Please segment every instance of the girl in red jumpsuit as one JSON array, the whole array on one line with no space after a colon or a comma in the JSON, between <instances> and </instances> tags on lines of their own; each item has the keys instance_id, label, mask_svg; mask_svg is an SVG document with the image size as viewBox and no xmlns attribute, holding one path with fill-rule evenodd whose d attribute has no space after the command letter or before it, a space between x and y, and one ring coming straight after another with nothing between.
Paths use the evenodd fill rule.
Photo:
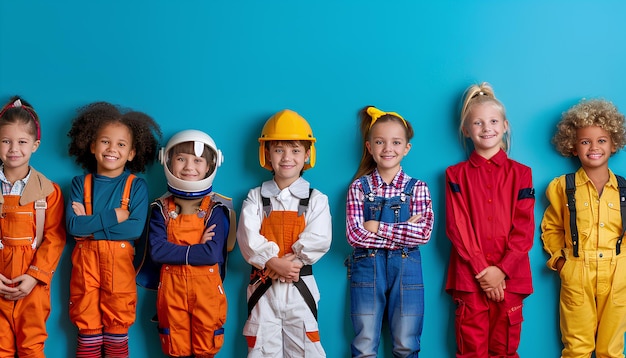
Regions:
<instances>
[{"instance_id":1,"label":"girl in red jumpsuit","mask_svg":"<svg viewBox=\"0 0 626 358\"><path fill-rule=\"evenodd\" d=\"M510 127L502 103L495 98L492 87L486 83L470 86L465 93L460 126L460 133L473 144L473 149L468 160L449 167L446 171L446 233L452 244L446 289L452 296L456 304L456 334L457 348L456 357L518 357L517 351L521 332L523 299L533 292L528 252L532 248L534 233L534 192L530 168L508 158L507 154L510 138Z\"/></svg>"}]
</instances>

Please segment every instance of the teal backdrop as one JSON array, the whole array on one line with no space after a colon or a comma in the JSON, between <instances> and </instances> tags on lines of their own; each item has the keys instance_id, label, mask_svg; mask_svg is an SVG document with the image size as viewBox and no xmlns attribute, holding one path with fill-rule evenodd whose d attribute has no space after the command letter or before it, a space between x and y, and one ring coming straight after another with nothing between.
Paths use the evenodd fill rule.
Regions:
<instances>
[{"instance_id":1,"label":"teal backdrop","mask_svg":"<svg viewBox=\"0 0 626 358\"><path fill-rule=\"evenodd\" d=\"M77 108L93 101L107 101L148 113L158 121L164 134L161 146L177 131L194 128L210 133L226 157L214 181L214 190L232 198L238 211L248 190L272 176L258 165L258 137L265 120L282 108L296 110L310 122L317 140L317 165L303 176L329 197L333 219L333 245L314 268L321 293L319 312L320 335L328 357L349 357L352 333L349 315L348 286L343 262L351 250L345 239L345 195L360 160L361 144L357 127L357 111L367 104L400 113L416 127L416 134L403 166L408 173L429 183L437 221L430 242L422 248L426 300L425 328L422 338L422 358L454 356L454 307L444 288L450 244L445 234L444 168L466 158L457 136L459 104L464 89L471 84L488 80L507 109L512 131L511 157L532 167L537 196L535 245L530 253L535 292L525 301L520 356L559 357L561 346L558 328L558 276L547 269L538 226L547 203L543 192L551 178L577 169L577 162L561 157L549 142L562 112L582 98L607 98L626 112L626 48L624 44L626 3L619 1L495 1L322 0L312 1L200 1L144 1L36 1L0 1L0 102L17 93L32 103L42 119L43 139L30 163L68 191L72 177L83 172L67 154L69 124ZM53 310L48 322L49 336L45 347L48 358L73 356L77 330L68 320L70 257L74 244L70 237L51 287ZM225 285L229 304L225 343L218 357L244 357L247 348L241 332L246 316L245 291L250 269L236 247L229 259ZM156 329L150 319L155 311L155 293L139 288L137 320L130 332L131 358L162 356ZM152 200L166 191L163 169L156 163L145 173ZM616 172L626 174L626 155L618 153L609 162ZM388 333L381 344L380 357L391 357Z\"/></svg>"}]
</instances>

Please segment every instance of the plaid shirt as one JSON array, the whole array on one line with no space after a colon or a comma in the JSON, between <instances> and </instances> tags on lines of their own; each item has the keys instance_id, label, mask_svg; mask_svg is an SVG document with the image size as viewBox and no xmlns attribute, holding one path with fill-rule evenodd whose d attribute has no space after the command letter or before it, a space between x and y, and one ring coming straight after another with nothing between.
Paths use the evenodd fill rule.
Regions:
<instances>
[{"instance_id":1,"label":"plaid shirt","mask_svg":"<svg viewBox=\"0 0 626 358\"><path fill-rule=\"evenodd\" d=\"M364 193L361 182L357 179L350 185L347 197L346 212L346 227L348 244L356 248L376 248L393 250L406 247L411 248L429 241L434 223L434 214L429 190L426 183L418 180L414 188L410 206L410 216L421 215L420 219L415 223L404 222L396 223L390 223L380 222L377 234L366 230L363 225L364 219L363 210L364 204ZM378 196L382 196L387 198L400 195L411 178L401 170L396 175L390 184L386 184L375 169L372 173L366 176L374 194Z\"/></svg>"},{"instance_id":2,"label":"plaid shirt","mask_svg":"<svg viewBox=\"0 0 626 358\"><path fill-rule=\"evenodd\" d=\"M4 173L4 167L3 164L0 168L0 181L2 184L2 195L19 195L21 196L25 186L30 176L30 170L25 178L15 181L15 183L10 183L7 179Z\"/></svg>"}]
</instances>

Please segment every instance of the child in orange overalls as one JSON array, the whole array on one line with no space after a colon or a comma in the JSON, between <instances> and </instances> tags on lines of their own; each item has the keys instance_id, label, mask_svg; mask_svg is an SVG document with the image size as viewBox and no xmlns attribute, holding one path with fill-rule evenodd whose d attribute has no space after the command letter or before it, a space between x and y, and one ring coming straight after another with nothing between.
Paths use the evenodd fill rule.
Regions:
<instances>
[{"instance_id":1,"label":"child in orange overalls","mask_svg":"<svg viewBox=\"0 0 626 358\"><path fill-rule=\"evenodd\" d=\"M158 328L163 352L170 357L214 357L222 346L224 339L224 326L228 306L222 283L227 250L234 245L235 233L234 213L231 200L213 192L212 184L223 157L212 138L203 132L195 130L185 130L174 135L160 152L160 157L168 183L168 193L154 201L152 205L148 235L150 257L153 262L161 265L157 299ZM231 245L227 244L230 232Z\"/></svg>"},{"instance_id":2,"label":"child in orange overalls","mask_svg":"<svg viewBox=\"0 0 626 358\"><path fill-rule=\"evenodd\" d=\"M117 106L99 101L81 109L68 134L71 139L69 153L89 174L73 177L70 197L66 209L67 232L76 238L76 245L72 254L72 270L70 284L70 319L78 328L77 357L128 357L128 329L134 323L137 297L133 262L134 254L134 240L140 236L146 223L149 206L147 184L142 178L136 177L130 172L143 172L148 164L155 160L160 129L153 119L140 112L123 112Z\"/></svg>"},{"instance_id":3,"label":"child in orange overalls","mask_svg":"<svg viewBox=\"0 0 626 358\"><path fill-rule=\"evenodd\" d=\"M30 104L15 95L0 111L0 179L2 190L0 201L0 330L0 357L44 357L44 342L47 337L46 322L51 310L49 289L52 277L61 256L65 243L65 228L63 224L64 202L59 186L48 179L29 165L30 156L39 148L41 130L39 118Z\"/></svg>"}]
</instances>

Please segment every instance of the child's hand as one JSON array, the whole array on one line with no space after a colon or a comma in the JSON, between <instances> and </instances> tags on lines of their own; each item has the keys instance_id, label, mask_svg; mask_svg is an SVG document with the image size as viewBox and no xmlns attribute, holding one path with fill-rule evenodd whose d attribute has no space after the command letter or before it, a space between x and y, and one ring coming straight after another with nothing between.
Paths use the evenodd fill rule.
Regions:
<instances>
[{"instance_id":1,"label":"child's hand","mask_svg":"<svg viewBox=\"0 0 626 358\"><path fill-rule=\"evenodd\" d=\"M8 300L16 301L24 298L31 293L33 289L37 284L37 280L33 277L27 274L23 274L11 280L18 285L15 288L17 291L11 294L6 294L5 297Z\"/></svg>"},{"instance_id":2,"label":"child's hand","mask_svg":"<svg viewBox=\"0 0 626 358\"><path fill-rule=\"evenodd\" d=\"M380 224L380 222L375 220L371 220L364 222L364 224L363 225L366 230L372 232L372 233L376 233L378 232L378 228Z\"/></svg>"},{"instance_id":3,"label":"child's hand","mask_svg":"<svg viewBox=\"0 0 626 358\"><path fill-rule=\"evenodd\" d=\"M118 223L121 223L127 220L128 219L130 214L129 211L121 208L115 208L115 211Z\"/></svg>"},{"instance_id":4,"label":"child's hand","mask_svg":"<svg viewBox=\"0 0 626 358\"><path fill-rule=\"evenodd\" d=\"M481 288L484 292L490 289L495 289L501 286L506 276L502 270L496 266L489 266L475 276L479 283Z\"/></svg>"},{"instance_id":5,"label":"child's hand","mask_svg":"<svg viewBox=\"0 0 626 358\"><path fill-rule=\"evenodd\" d=\"M417 223L422 217L422 215L421 214L417 214L415 215L410 217L407 221L407 222L412 223Z\"/></svg>"},{"instance_id":6,"label":"child's hand","mask_svg":"<svg viewBox=\"0 0 626 358\"><path fill-rule=\"evenodd\" d=\"M82 216L86 215L86 211L84 206L82 203L78 202L72 202L72 208L74 212L74 214L78 216Z\"/></svg>"},{"instance_id":7,"label":"child's hand","mask_svg":"<svg viewBox=\"0 0 626 358\"><path fill-rule=\"evenodd\" d=\"M559 272L559 275L561 271L563 266L564 266L566 259L562 257L559 257L555 263L555 268L558 274Z\"/></svg>"},{"instance_id":8,"label":"child's hand","mask_svg":"<svg viewBox=\"0 0 626 358\"><path fill-rule=\"evenodd\" d=\"M269 277L273 279L278 279L282 282L297 282L299 279L299 272L303 265L302 261L301 261L293 254L287 254L281 258L275 257L267 261L266 266L266 271Z\"/></svg>"},{"instance_id":9,"label":"child's hand","mask_svg":"<svg viewBox=\"0 0 626 358\"><path fill-rule=\"evenodd\" d=\"M14 282L13 281L5 277L4 275L0 274L0 296L4 298L9 298L7 297L18 292L18 289L13 287L8 286L6 285L10 285Z\"/></svg>"},{"instance_id":10,"label":"child's hand","mask_svg":"<svg viewBox=\"0 0 626 358\"><path fill-rule=\"evenodd\" d=\"M216 226L216 224L214 224L205 229L201 239L201 244L205 244L207 241L211 241L213 236L215 235L215 231L214 233L213 231Z\"/></svg>"},{"instance_id":11,"label":"child's hand","mask_svg":"<svg viewBox=\"0 0 626 358\"><path fill-rule=\"evenodd\" d=\"M494 289L492 289L485 291L486 294L488 298L489 299L495 302L500 302L504 300L505 282L506 281L503 281L501 286L498 287Z\"/></svg>"}]
</instances>

